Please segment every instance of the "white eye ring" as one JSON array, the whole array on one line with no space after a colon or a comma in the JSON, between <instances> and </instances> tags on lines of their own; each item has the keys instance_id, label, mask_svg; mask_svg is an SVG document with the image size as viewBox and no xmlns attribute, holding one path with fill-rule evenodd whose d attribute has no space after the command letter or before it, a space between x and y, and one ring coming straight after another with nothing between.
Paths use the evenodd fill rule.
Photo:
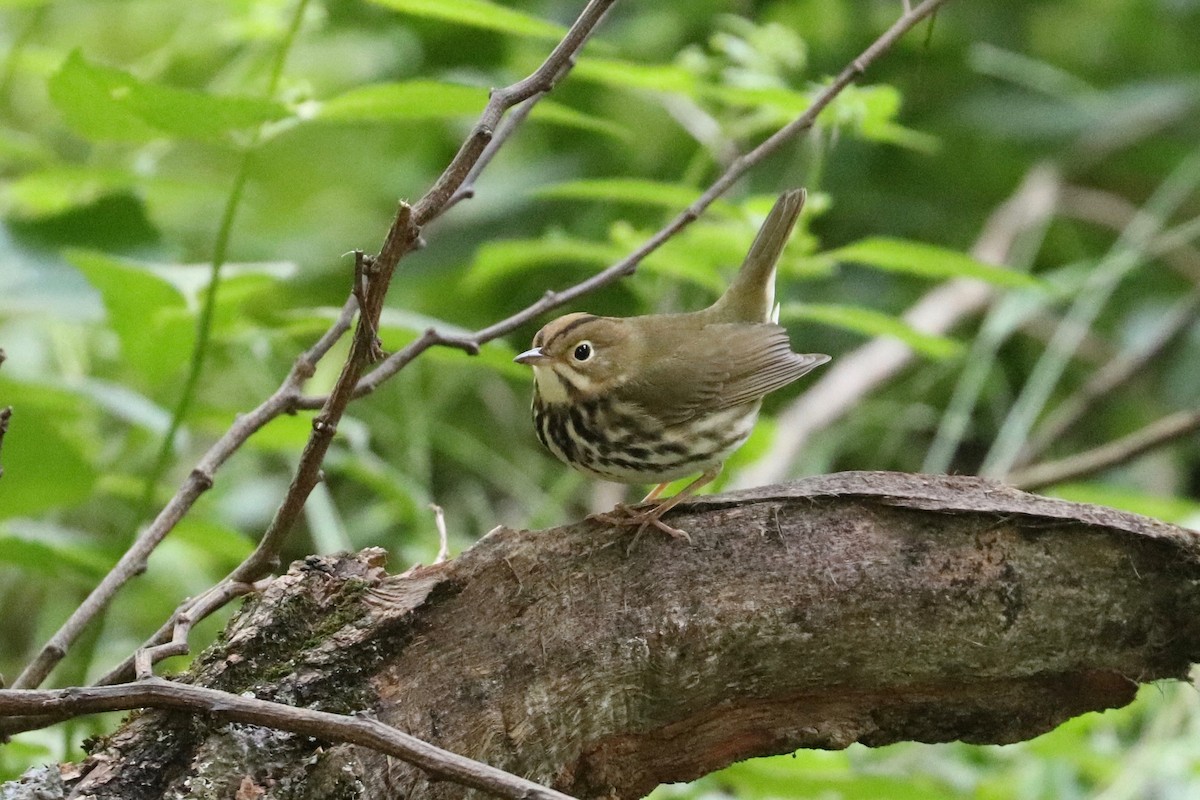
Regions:
<instances>
[{"instance_id":1,"label":"white eye ring","mask_svg":"<svg viewBox=\"0 0 1200 800\"><path fill-rule=\"evenodd\" d=\"M578 362L585 362L591 359L594 354L594 348L590 342L585 340L576 345L573 352L573 358Z\"/></svg>"}]
</instances>

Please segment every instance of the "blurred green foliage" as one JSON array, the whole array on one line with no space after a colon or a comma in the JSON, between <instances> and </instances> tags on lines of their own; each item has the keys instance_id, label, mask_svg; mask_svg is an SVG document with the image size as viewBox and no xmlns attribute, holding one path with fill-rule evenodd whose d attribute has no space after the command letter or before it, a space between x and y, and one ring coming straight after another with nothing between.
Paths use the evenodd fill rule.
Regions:
<instances>
[{"instance_id":1,"label":"blurred green foliage","mask_svg":"<svg viewBox=\"0 0 1200 800\"><path fill-rule=\"evenodd\" d=\"M213 441L278 386L296 355L325 330L349 290L352 249L376 250L399 198L419 197L452 156L493 87L515 81L536 66L582 3L551 0L284 1L0 0L0 348L0 403L15 409L0 455L0 673L13 676L104 573ZM1200 212L1195 156L1200 133L1200 5L1192 0L1066 0L980 4L957 0L902 41L827 110L809 136L772 157L629 279L574 306L606 314L696 308L720 292L778 190L805 184L812 199L780 271L784 319L800 349L840 355L873 335L898 338L921 354L917 364L814 439L790 474L857 468L977 470L1023 442L1029 427L1113 357L1138 350L1200 280L1194 220ZM481 328L625 255L704 189L728 161L786 122L901 12L899 2L665 0L618 4L571 74L506 146L468 200L424 232L429 246L402 262L380 330L387 349L396 350L433 322L449 330ZM431 502L444 506L455 551L498 524L537 527L564 522L588 510L589 484L539 450L528 419L529 375L510 361L538 327L534 323L471 359L456 351L432 351L351 410L287 556L382 544L398 570L437 551ZM1148 688L1130 709L1080 718L1033 742L1002 748L906 745L749 762L669 794L675 797L1195 797L1200 751L1195 692L1182 687ZM278 419L252 438L52 679L59 686L93 678L130 652L185 597L209 586L248 552L280 500L310 426L302 415ZM1065 455L1125 434L1200 397L1200 329L1188 322L1156 360L1051 446L1049 455ZM1125 507L1184 524L1200 519L1200 456L1194 439L1057 491L1071 498ZM1011 262L1037 277L987 268L966 255L995 210L1036 164L1052 164L1072 192L1057 213L1019 239ZM897 317L943 279L970 274L1013 286L987 314L942 337L918 333ZM109 719L24 735L0 750L0 780L44 759L64 758ZM759 457L779 431L769 418L795 395L783 392L729 472ZM331 387L345 343L320 365L309 392ZM207 344L194 360L204 308L212 298ZM220 628L220 617L193 634L197 644ZM1047 351L1074 331L1073 348Z\"/></svg>"}]
</instances>

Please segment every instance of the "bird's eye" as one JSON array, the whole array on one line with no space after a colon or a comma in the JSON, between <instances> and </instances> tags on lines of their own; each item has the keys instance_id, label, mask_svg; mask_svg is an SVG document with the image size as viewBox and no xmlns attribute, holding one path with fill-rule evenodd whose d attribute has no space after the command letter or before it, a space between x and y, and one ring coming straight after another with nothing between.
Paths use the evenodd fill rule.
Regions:
<instances>
[{"instance_id":1,"label":"bird's eye","mask_svg":"<svg viewBox=\"0 0 1200 800\"><path fill-rule=\"evenodd\" d=\"M591 359L594 353L593 347L590 342L585 341L578 344L574 350L573 355L574 359L579 362L585 362Z\"/></svg>"}]
</instances>

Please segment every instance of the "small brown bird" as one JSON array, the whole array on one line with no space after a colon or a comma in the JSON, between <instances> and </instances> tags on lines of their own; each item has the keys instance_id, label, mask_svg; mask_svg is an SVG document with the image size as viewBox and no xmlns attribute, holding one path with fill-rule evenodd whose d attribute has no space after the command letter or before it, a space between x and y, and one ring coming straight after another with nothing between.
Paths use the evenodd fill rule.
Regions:
<instances>
[{"instance_id":1,"label":"small brown bird","mask_svg":"<svg viewBox=\"0 0 1200 800\"><path fill-rule=\"evenodd\" d=\"M534 336L533 347L514 359L533 368L535 381L532 409L536 432L544 446L560 460L590 476L621 483L658 483L642 502L656 500L670 481L698 472L703 473L677 494L648 509L636 510L620 504L610 513L593 515L606 523L643 528L651 525L675 537L691 540L687 533L664 523L662 515L718 476L726 458L747 440L756 421L763 397L829 360L826 354L793 354L785 329L778 325L774 299L775 267L805 201L803 189L783 193L767 217L732 284L712 306L698 312L617 318L575 313L551 321Z\"/></svg>"}]
</instances>

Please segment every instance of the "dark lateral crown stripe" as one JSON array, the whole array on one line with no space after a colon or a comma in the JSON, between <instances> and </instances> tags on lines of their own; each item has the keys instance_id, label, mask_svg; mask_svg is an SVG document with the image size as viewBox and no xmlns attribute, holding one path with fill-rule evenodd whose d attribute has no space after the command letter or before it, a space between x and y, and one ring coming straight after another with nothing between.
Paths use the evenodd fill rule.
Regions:
<instances>
[{"instance_id":1,"label":"dark lateral crown stripe","mask_svg":"<svg viewBox=\"0 0 1200 800\"><path fill-rule=\"evenodd\" d=\"M580 325L599 318L593 315L585 315L573 321L561 330L557 332L544 343L543 347L548 347L555 341L565 336Z\"/></svg>"}]
</instances>

